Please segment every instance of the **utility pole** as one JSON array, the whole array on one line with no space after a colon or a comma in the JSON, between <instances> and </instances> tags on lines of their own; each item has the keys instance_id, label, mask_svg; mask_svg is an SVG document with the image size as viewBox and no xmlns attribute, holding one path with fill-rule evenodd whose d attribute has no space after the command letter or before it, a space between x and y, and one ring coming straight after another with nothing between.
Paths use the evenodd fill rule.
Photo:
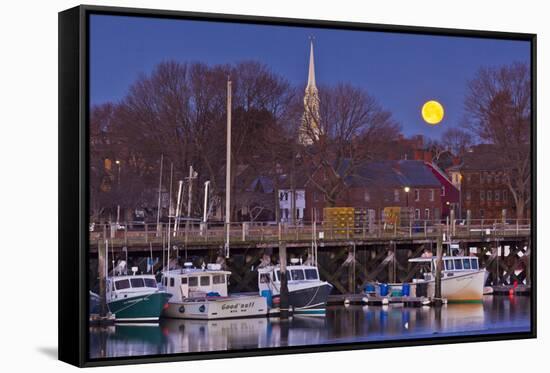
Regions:
<instances>
[{"instance_id":1,"label":"utility pole","mask_svg":"<svg viewBox=\"0 0 550 373\"><path fill-rule=\"evenodd\" d=\"M231 123L232 101L232 83L229 77L227 83L227 112L226 157L226 182L225 189L226 187L225 206L225 227L226 231L225 250L225 254L226 258L229 258L229 246L230 230L231 208L230 200L231 182Z\"/></svg>"}]
</instances>

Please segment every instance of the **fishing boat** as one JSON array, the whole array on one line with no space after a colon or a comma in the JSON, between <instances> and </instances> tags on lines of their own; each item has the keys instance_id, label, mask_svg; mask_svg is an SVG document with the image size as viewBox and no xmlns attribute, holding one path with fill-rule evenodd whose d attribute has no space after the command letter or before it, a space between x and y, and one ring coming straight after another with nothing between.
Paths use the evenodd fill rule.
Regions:
<instances>
[{"instance_id":1,"label":"fishing boat","mask_svg":"<svg viewBox=\"0 0 550 373\"><path fill-rule=\"evenodd\" d=\"M481 302L483 298L483 294L486 277L486 269L480 268L478 258L469 256L443 256L443 265L441 275L441 297L450 302ZM422 278L414 279L411 285L411 296L423 296L434 297L435 293L435 278L437 257L421 257L417 258L409 259L409 262L419 264L425 268Z\"/></svg>"},{"instance_id":2,"label":"fishing boat","mask_svg":"<svg viewBox=\"0 0 550 373\"><path fill-rule=\"evenodd\" d=\"M293 309L294 315L298 314L324 316L325 314L328 297L331 292L333 287L330 283L320 280L318 269L316 266L299 264L295 261L292 261L291 265L287 265L286 269L289 294L289 304ZM260 294L270 294L273 300L273 304L277 305L280 301L280 280L281 278L280 265L268 266L262 268L258 268L258 281Z\"/></svg>"},{"instance_id":3,"label":"fishing boat","mask_svg":"<svg viewBox=\"0 0 550 373\"><path fill-rule=\"evenodd\" d=\"M209 264L203 268L191 268L191 263L185 263L185 268L170 270L163 273L162 285L172 296L162 314L162 317L188 319L203 319L207 320L233 318L266 316L268 312L267 298L253 294L228 294L227 285L231 272L222 270L220 264Z\"/></svg>"},{"instance_id":4,"label":"fishing boat","mask_svg":"<svg viewBox=\"0 0 550 373\"><path fill-rule=\"evenodd\" d=\"M116 322L157 322L162 311L171 295L165 291L159 289L155 276L151 274L136 274L137 268L133 268L134 272L132 275L119 275L107 278L107 291L106 296L109 309L115 316Z\"/></svg>"}]
</instances>

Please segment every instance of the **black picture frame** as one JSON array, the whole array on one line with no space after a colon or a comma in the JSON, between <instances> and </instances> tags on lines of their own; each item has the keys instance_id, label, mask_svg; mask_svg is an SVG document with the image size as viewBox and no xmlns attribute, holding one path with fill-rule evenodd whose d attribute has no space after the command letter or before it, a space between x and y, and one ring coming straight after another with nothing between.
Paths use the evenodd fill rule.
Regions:
<instances>
[{"instance_id":1,"label":"black picture frame","mask_svg":"<svg viewBox=\"0 0 550 373\"><path fill-rule=\"evenodd\" d=\"M424 345L536 338L536 267L536 218L537 214L536 195L536 120L537 116L536 99L536 34L389 25L300 19L251 16L95 6L84 5L59 12L59 219L59 334L59 360L81 367L145 363L272 355ZM91 14L226 22L373 31L414 34L455 36L529 41L531 46L531 106L532 110L531 157L532 178L531 187L531 235L532 239L531 268L532 283L531 308L531 331L509 334L498 334L415 339L323 345L193 353L183 353L166 355L99 359L88 359L88 209L89 187L88 183L89 149L88 139L89 95L89 63L88 59L89 37L89 18Z\"/></svg>"}]
</instances>

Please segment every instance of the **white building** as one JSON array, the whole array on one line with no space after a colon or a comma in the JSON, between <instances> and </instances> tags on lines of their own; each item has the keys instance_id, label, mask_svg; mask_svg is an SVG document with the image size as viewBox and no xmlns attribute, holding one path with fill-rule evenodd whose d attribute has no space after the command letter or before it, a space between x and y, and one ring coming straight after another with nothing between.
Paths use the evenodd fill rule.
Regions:
<instances>
[{"instance_id":1,"label":"white building","mask_svg":"<svg viewBox=\"0 0 550 373\"><path fill-rule=\"evenodd\" d=\"M279 199L280 217L280 222L291 222L292 218L291 212L292 210L292 189L279 189L278 192ZM296 189L295 212L296 222L298 223L302 221L304 217L305 207L305 189Z\"/></svg>"}]
</instances>

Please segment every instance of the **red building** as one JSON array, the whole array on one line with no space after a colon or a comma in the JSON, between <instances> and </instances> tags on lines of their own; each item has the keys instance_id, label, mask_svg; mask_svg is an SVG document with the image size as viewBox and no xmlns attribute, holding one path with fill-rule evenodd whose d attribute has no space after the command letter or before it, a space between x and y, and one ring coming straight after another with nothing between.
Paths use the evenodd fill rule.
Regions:
<instances>
[{"instance_id":1,"label":"red building","mask_svg":"<svg viewBox=\"0 0 550 373\"><path fill-rule=\"evenodd\" d=\"M449 215L450 204L458 205L458 192L448 179L438 171L430 164L423 161L407 160L399 161L379 161L367 162L356 169L351 176L346 177L344 181L345 186L339 195L336 203L330 206L325 197L312 182L306 185L306 220L311 220L313 210L318 220L323 220L322 212L324 207L354 207L373 211L377 219L383 219L384 209L391 207L398 207L404 210L409 210L411 218L416 221L426 220L430 221L442 219ZM322 178L322 174L316 177Z\"/></svg>"}]
</instances>

